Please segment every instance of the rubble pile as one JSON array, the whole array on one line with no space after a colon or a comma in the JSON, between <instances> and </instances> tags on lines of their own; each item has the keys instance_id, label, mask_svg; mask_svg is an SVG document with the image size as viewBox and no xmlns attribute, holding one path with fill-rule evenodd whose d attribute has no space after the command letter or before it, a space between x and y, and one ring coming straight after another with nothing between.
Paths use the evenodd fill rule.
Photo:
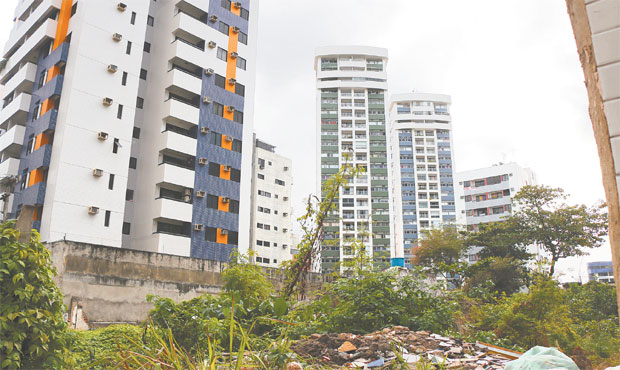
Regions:
<instances>
[{"instance_id":1,"label":"rubble pile","mask_svg":"<svg viewBox=\"0 0 620 370\"><path fill-rule=\"evenodd\" d=\"M365 335L357 335L348 333L334 334L314 334L306 339L296 342L291 348L300 356L333 368L343 367L347 368L376 369L386 368L395 363L407 363L415 369L418 362L433 364L445 369L463 369L480 370L503 369L512 358L495 353L490 353L485 345L468 343L455 338L445 337L425 331L412 331L402 326L395 326Z\"/></svg>"}]
</instances>

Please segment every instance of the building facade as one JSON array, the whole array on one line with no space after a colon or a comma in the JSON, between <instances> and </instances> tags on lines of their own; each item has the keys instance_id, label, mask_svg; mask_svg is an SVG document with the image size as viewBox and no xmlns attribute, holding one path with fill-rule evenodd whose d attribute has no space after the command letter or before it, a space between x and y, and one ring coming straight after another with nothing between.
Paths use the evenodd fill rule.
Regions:
<instances>
[{"instance_id":1,"label":"building facade","mask_svg":"<svg viewBox=\"0 0 620 370\"><path fill-rule=\"evenodd\" d=\"M225 261L233 249L249 245L252 133L257 0L165 1L135 0L114 1L20 0L15 13L15 25L4 50L1 74L3 108L0 112L0 178L18 177L6 207L13 218L25 205L35 208L34 227L40 230L43 241L69 240Z\"/></svg>"},{"instance_id":2,"label":"building facade","mask_svg":"<svg viewBox=\"0 0 620 370\"><path fill-rule=\"evenodd\" d=\"M613 266L612 261L599 261L595 262L588 262L587 268L588 270L588 281L597 281L605 283L613 284L615 283L614 279Z\"/></svg>"},{"instance_id":3,"label":"building facade","mask_svg":"<svg viewBox=\"0 0 620 370\"><path fill-rule=\"evenodd\" d=\"M394 226L395 254L404 259L403 264L409 267L422 231L445 224L454 224L456 216L453 179L452 122L450 113L451 97L446 95L422 93L407 93L392 96L390 104L390 131L392 178L391 184L394 208L393 221Z\"/></svg>"},{"instance_id":4,"label":"building facade","mask_svg":"<svg viewBox=\"0 0 620 370\"><path fill-rule=\"evenodd\" d=\"M255 138L252 169L252 179L251 226L250 247L254 252L250 259L263 266L276 267L282 262L292 258L292 252L295 248L292 227L292 209L291 205L292 173L291 160L274 152L276 147Z\"/></svg>"},{"instance_id":5,"label":"building facade","mask_svg":"<svg viewBox=\"0 0 620 370\"><path fill-rule=\"evenodd\" d=\"M387 70L388 55L386 49L362 46L331 46L318 48L315 55L314 67L316 72L317 139L317 194L321 194L321 186L329 177L338 172L340 166L346 163L346 156L350 156L349 163L367 170L361 176L350 180L348 185L341 189L336 212L331 215L326 225L325 244L322 249L321 270L326 271L334 269L337 263L351 257L350 250L347 246L353 238L364 240L367 253L375 262L389 266L392 249L392 230L390 226L391 211L388 161L389 157L386 130Z\"/></svg>"}]
</instances>

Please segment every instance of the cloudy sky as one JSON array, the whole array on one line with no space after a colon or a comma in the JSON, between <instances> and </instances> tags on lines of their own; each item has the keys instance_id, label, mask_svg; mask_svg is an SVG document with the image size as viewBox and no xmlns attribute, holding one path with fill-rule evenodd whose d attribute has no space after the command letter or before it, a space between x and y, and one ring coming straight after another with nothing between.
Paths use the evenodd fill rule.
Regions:
<instances>
[{"instance_id":1,"label":"cloudy sky","mask_svg":"<svg viewBox=\"0 0 620 370\"><path fill-rule=\"evenodd\" d=\"M315 85L313 65L314 48L325 45L356 44L386 47L389 51L388 74L390 93L416 91L448 94L452 96L455 164L457 172L487 166L500 161L513 161L533 169L540 183L564 188L575 202L590 204L604 198L597 152L587 111L587 97L572 31L564 0L293 0L289 1L261 0L260 6L257 65L255 130L260 138L277 146L277 152L292 158L294 179L293 202L297 215L303 210L302 198L315 191ZM16 0L2 0L0 7L0 42L4 43L10 30ZM585 263L575 260L564 264L568 269L585 270ZM611 258L607 248L601 248L588 259Z\"/></svg>"}]
</instances>

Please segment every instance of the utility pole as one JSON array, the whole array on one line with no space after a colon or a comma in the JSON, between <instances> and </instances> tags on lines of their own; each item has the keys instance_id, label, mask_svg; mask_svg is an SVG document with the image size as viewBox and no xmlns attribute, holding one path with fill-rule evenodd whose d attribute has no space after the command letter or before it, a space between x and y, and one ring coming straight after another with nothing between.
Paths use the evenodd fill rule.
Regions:
<instances>
[{"instance_id":1,"label":"utility pole","mask_svg":"<svg viewBox=\"0 0 620 370\"><path fill-rule=\"evenodd\" d=\"M0 186L2 189L2 193L0 194L0 198L3 202L3 207L2 222L7 221L8 217L8 205L10 196L13 194L13 189L17 183L18 177L13 175L10 175L0 179Z\"/></svg>"}]
</instances>

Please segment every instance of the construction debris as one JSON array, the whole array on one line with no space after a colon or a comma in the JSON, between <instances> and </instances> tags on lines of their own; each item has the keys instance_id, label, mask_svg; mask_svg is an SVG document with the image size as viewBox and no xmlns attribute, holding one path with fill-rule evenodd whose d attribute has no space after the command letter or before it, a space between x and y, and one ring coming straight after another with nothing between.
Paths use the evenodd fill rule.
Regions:
<instances>
[{"instance_id":1,"label":"construction debris","mask_svg":"<svg viewBox=\"0 0 620 370\"><path fill-rule=\"evenodd\" d=\"M375 369L386 368L396 363L413 365L414 369L416 363L434 364L441 368L454 369L487 370L503 369L508 362L520 355L520 353L484 344L467 343L455 338L445 337L425 331L412 331L402 326L396 326L365 335L357 335L349 333L333 334L314 334L293 344L292 349L300 356L314 362L318 362L331 368L342 368Z\"/></svg>"}]
</instances>

